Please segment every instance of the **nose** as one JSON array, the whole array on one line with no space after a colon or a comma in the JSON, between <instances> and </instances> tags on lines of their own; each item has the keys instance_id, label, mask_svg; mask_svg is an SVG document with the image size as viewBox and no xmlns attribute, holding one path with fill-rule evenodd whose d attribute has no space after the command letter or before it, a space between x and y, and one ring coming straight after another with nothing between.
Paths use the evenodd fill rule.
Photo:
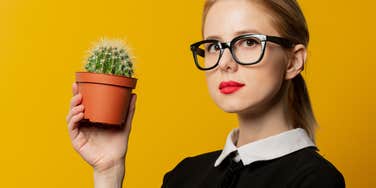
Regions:
<instances>
[{"instance_id":1,"label":"nose","mask_svg":"<svg viewBox=\"0 0 376 188\"><path fill-rule=\"evenodd\" d=\"M236 72L238 68L239 65L236 63L232 56L231 51L230 53L230 48L225 48L221 58L220 57L219 65L218 65L221 70L228 72Z\"/></svg>"}]
</instances>

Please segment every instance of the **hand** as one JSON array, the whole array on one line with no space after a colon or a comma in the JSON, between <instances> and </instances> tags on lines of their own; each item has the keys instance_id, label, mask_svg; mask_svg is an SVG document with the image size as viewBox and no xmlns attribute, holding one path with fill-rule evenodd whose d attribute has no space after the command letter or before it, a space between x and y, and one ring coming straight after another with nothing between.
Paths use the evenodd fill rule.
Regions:
<instances>
[{"instance_id":1,"label":"hand","mask_svg":"<svg viewBox=\"0 0 376 188\"><path fill-rule=\"evenodd\" d=\"M73 96L71 100L70 109L66 119L70 137L73 148L80 154L83 159L93 167L95 172L100 173L125 164L125 159L128 145L128 141L131 129L131 125L135 110L136 94L132 94L128 115L125 125L117 127L99 126L93 126L93 124L81 122L79 121L83 119L84 113L84 107L81 103L82 99L82 95L78 91L77 85L75 82L72 87L73 92Z\"/></svg>"}]
</instances>

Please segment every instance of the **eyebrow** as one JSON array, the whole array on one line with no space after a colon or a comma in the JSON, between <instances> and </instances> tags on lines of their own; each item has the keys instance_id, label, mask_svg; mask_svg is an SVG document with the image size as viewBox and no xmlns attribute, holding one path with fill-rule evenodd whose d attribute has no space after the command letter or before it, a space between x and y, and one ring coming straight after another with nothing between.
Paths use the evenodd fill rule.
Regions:
<instances>
[{"instance_id":1,"label":"eyebrow","mask_svg":"<svg viewBox=\"0 0 376 188\"><path fill-rule=\"evenodd\" d=\"M245 30L241 30L234 33L234 37L245 34L260 34L262 33L257 30L253 29L247 29ZM216 35L212 35L207 37L206 36L205 40L220 40L223 38L221 37Z\"/></svg>"}]
</instances>

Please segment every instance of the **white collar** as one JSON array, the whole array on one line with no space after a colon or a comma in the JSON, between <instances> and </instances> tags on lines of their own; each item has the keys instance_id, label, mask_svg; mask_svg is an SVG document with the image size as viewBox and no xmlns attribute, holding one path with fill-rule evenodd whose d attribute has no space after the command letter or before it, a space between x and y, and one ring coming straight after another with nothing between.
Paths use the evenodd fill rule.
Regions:
<instances>
[{"instance_id":1,"label":"white collar","mask_svg":"<svg viewBox=\"0 0 376 188\"><path fill-rule=\"evenodd\" d=\"M217 159L214 165L216 168L232 151L237 151L238 155L236 160L241 160L245 166L253 162L257 161L274 159L280 157L309 146L315 146L305 130L301 128L297 128L293 129L271 136L249 143L242 146L238 148L234 145L238 138L238 133L239 129L237 127L231 131L227 137L225 146L220 155Z\"/></svg>"}]
</instances>

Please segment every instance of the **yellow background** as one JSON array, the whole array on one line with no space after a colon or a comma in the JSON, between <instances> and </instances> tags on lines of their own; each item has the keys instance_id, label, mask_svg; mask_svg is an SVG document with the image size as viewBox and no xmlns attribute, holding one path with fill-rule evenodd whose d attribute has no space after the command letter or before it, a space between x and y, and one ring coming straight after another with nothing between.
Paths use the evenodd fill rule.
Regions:
<instances>
[{"instance_id":1,"label":"yellow background","mask_svg":"<svg viewBox=\"0 0 376 188\"><path fill-rule=\"evenodd\" d=\"M0 107L1 121L0 152L0 187L93 187L92 170L71 147L65 121L71 96L71 86L74 81L74 72L82 70L86 51L93 42L104 36L125 38L132 47L137 60L136 69L138 101L127 158L127 174L124 185L129 188L160 187L163 175L185 157L223 148L228 131L237 126L236 115L223 113L212 101L207 92L204 74L195 68L189 49L190 43L200 40L202 1L152 1L110 0L104 1L84 0L80 1L70 0L61 1L39 0L0 0L0 76L1 82ZM300 1L309 25L311 36L308 65L303 74L307 81L314 110L321 127L317 133L317 142L322 154L336 166L345 176L347 187L376 187L375 127L374 118L376 103L375 77L376 73L375 50L376 39L374 7L376 3L371 0L348 1L336 0L318 0L314 1Z\"/></svg>"}]
</instances>

